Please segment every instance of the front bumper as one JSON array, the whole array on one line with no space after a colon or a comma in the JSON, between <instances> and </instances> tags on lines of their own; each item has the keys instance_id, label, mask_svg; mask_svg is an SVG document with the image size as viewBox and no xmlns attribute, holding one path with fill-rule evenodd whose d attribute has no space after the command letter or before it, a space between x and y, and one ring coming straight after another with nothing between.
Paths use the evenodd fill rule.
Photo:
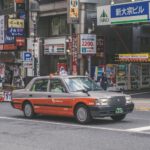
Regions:
<instances>
[{"instance_id":1,"label":"front bumper","mask_svg":"<svg viewBox=\"0 0 150 150\"><path fill-rule=\"evenodd\" d=\"M89 107L91 115L93 118L100 117L107 117L119 115L126 114L132 112L134 108L134 103L130 103L132 104L128 104L123 106L91 106ZM122 108L123 112L121 113L116 113L116 109L118 108Z\"/></svg>"}]
</instances>

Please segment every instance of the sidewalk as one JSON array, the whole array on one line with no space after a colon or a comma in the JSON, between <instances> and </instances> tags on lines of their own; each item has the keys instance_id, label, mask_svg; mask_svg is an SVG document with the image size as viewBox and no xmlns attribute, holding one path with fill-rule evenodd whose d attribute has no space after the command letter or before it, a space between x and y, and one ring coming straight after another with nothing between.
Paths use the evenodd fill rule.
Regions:
<instances>
[{"instance_id":1,"label":"sidewalk","mask_svg":"<svg viewBox=\"0 0 150 150\"><path fill-rule=\"evenodd\" d=\"M150 88L146 88L148 89L143 89L137 90L139 89L135 90L125 91L123 93L131 95L132 99L132 101L133 101L135 105L135 109L133 110L142 111L150 111L150 92ZM137 96L139 92L139 94L142 93L149 93L148 95L144 97L143 95L143 97L141 96L139 97Z\"/></svg>"},{"instance_id":2,"label":"sidewalk","mask_svg":"<svg viewBox=\"0 0 150 150\"><path fill-rule=\"evenodd\" d=\"M129 90L123 91L123 93L133 95L131 94L139 93L150 92L150 88L144 88L146 89L141 89L133 90Z\"/></svg>"},{"instance_id":3,"label":"sidewalk","mask_svg":"<svg viewBox=\"0 0 150 150\"><path fill-rule=\"evenodd\" d=\"M135 110L140 111L150 111L150 98L145 98L147 99L143 98L132 98L133 103L134 101L135 106Z\"/></svg>"}]
</instances>

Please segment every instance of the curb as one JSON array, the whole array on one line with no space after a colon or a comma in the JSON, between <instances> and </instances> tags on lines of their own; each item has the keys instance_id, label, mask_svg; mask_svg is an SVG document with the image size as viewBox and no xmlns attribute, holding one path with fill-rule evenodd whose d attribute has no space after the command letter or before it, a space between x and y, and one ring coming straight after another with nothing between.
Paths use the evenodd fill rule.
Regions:
<instances>
[{"instance_id":1,"label":"curb","mask_svg":"<svg viewBox=\"0 0 150 150\"><path fill-rule=\"evenodd\" d=\"M134 110L139 111L150 111L150 107L135 107Z\"/></svg>"}]
</instances>

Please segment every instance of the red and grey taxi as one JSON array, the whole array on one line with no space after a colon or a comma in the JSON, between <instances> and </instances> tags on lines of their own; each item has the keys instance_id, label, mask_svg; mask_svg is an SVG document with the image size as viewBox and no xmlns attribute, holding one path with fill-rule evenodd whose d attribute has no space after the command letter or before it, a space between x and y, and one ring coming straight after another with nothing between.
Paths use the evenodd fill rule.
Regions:
<instances>
[{"instance_id":1,"label":"red and grey taxi","mask_svg":"<svg viewBox=\"0 0 150 150\"><path fill-rule=\"evenodd\" d=\"M36 77L32 79L26 87L26 88L18 90L14 90L12 93L12 99L11 103L14 108L23 111L25 117L29 118L33 118L36 114L49 115L62 116L71 117L75 117L78 122L82 124L89 123L92 119L96 118L105 117L110 117L116 121L120 121L124 119L128 113L132 112L134 108L134 104L131 100L131 97L122 93L103 91L100 86L87 76L45 76L41 77Z\"/></svg>"}]
</instances>

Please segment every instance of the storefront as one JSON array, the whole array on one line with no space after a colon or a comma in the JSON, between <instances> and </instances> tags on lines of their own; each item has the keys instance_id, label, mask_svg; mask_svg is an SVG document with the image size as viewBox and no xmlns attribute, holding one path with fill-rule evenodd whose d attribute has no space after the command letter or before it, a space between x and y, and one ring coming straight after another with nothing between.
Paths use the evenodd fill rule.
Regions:
<instances>
[{"instance_id":1,"label":"storefront","mask_svg":"<svg viewBox=\"0 0 150 150\"><path fill-rule=\"evenodd\" d=\"M3 85L3 87L7 85L12 86L17 86L18 81L19 82L18 78L20 78L22 73L21 74L22 66L21 68L21 63L17 62L16 61L15 52L0 52L0 84L1 88ZM21 86L20 84L19 86Z\"/></svg>"},{"instance_id":2,"label":"storefront","mask_svg":"<svg viewBox=\"0 0 150 150\"><path fill-rule=\"evenodd\" d=\"M149 88L150 86L150 54L148 53L139 53L134 54L119 54L118 60L119 62L117 66L116 64L116 82L117 88L124 89L130 89L128 90L136 89Z\"/></svg>"}]
</instances>

